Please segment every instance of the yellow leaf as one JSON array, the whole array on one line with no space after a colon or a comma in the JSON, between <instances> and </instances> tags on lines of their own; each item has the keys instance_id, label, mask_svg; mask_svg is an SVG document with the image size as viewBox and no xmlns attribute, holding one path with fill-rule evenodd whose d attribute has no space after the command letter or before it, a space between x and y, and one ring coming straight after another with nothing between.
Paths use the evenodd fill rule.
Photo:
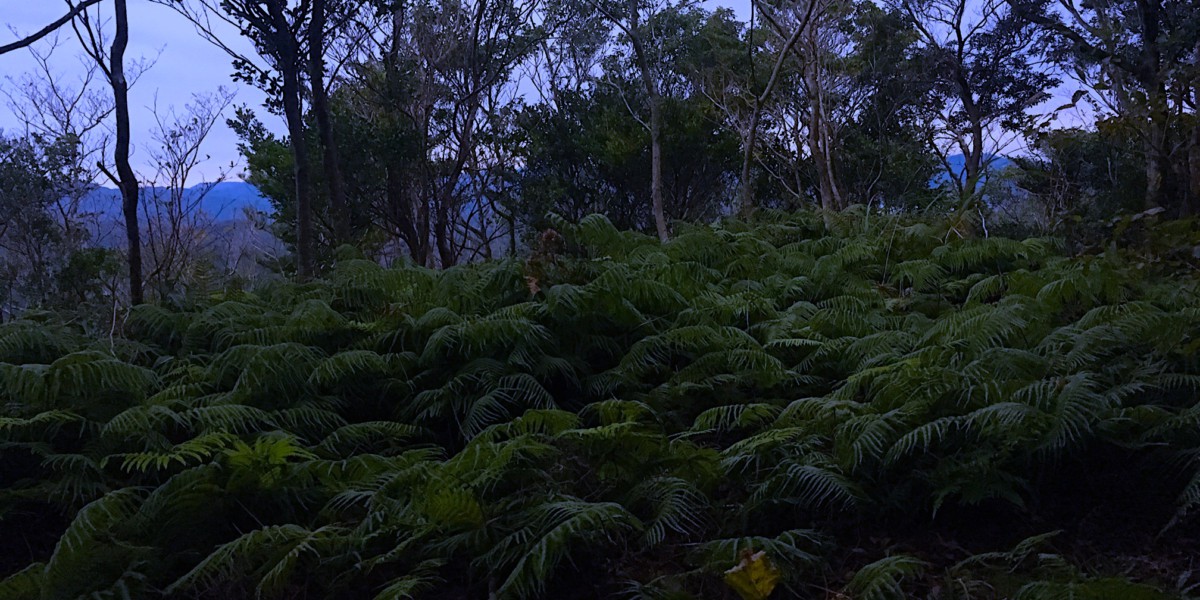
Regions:
<instances>
[{"instance_id":1,"label":"yellow leaf","mask_svg":"<svg viewBox=\"0 0 1200 600\"><path fill-rule=\"evenodd\" d=\"M725 572L724 581L737 592L743 600L766 600L774 590L780 578L780 571L771 562L763 550L756 553L746 551L738 564Z\"/></svg>"}]
</instances>

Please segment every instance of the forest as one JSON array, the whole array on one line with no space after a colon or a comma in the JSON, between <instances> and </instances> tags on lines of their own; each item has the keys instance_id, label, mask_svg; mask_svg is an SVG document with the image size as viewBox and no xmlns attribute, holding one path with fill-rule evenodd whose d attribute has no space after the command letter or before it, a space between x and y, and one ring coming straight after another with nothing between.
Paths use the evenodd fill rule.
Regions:
<instances>
[{"instance_id":1,"label":"forest","mask_svg":"<svg viewBox=\"0 0 1200 600\"><path fill-rule=\"evenodd\" d=\"M53 20L0 36L0 61L23 54L34 71L6 74L0 92L15 127L0 134L0 599L504 599L755 600L1182 599L1200 597L1200 23L1200 6L1188 0L750 0L747 5L683 0L63 0ZM229 82L259 90L267 100L253 107L228 89L198 90L187 105L137 106L155 58L131 54L131 21L170 17L228 59ZM226 127L236 136L239 164L211 169L211 135ZM262 203L214 210L222 185L239 179Z\"/></svg>"}]
</instances>

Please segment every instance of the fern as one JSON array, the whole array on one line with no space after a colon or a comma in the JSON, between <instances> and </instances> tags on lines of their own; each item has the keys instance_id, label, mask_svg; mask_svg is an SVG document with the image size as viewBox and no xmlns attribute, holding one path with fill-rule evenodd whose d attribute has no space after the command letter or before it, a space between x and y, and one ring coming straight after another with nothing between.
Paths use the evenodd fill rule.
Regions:
<instances>
[{"instance_id":1,"label":"fern","mask_svg":"<svg viewBox=\"0 0 1200 600\"><path fill-rule=\"evenodd\" d=\"M253 581L256 597L273 596L287 584L294 571L308 561L317 560L332 547L343 544L346 530L328 525L311 531L295 525L270 526L250 532L217 548L192 569L169 586L166 593L191 589L204 590L231 578L246 577Z\"/></svg>"},{"instance_id":2,"label":"fern","mask_svg":"<svg viewBox=\"0 0 1200 600\"><path fill-rule=\"evenodd\" d=\"M566 557L572 545L585 542L593 544L605 541L611 544L630 529L641 529L641 523L617 503L590 503L578 500L563 500L532 508L529 517L532 525L509 536L507 543L520 548L520 557L498 589L499 594L514 594L520 597L531 597L543 590L560 561Z\"/></svg>"},{"instance_id":3,"label":"fern","mask_svg":"<svg viewBox=\"0 0 1200 600\"><path fill-rule=\"evenodd\" d=\"M1194 460L1200 450L1200 299L1194 273L1152 273L1118 245L1097 256L1066 256L1057 241L946 236L951 224L853 210L836 215L763 211L749 220L686 226L668 243L616 229L601 216L555 224L565 246L542 266L513 259L441 269L342 260L320 282L271 281L254 290L131 309L124 333L96 342L78 327L45 314L0 325L0 516L32 566L8 560L0 597L220 597L557 597L582 580L595 595L666 598L722 597L720 576L747 552L764 552L784 576L778 596L896 598L933 592L1028 598L1146 593L1147 585L1072 566L1072 557L1050 553L1045 536L962 559L952 547L990 544L991 538L931 543L903 523L954 534L954 522L1011 517L1063 528L1063 548L1077 548L1078 517L1097 506L1064 506L1047 482L1076 477L1108 485L1104 497L1069 500L1099 505L1138 491L1131 482L1154 480L1163 493L1139 495L1146 514L1129 515L1129 528L1162 527L1165 539L1183 535L1200 501ZM847 572L882 545L907 551Z\"/></svg>"},{"instance_id":4,"label":"fern","mask_svg":"<svg viewBox=\"0 0 1200 600\"><path fill-rule=\"evenodd\" d=\"M852 597L867 600L888 600L907 596L902 585L906 580L921 576L928 564L912 556L902 555L893 555L876 561L862 567L856 572L847 585L845 591Z\"/></svg>"},{"instance_id":5,"label":"fern","mask_svg":"<svg viewBox=\"0 0 1200 600\"><path fill-rule=\"evenodd\" d=\"M122 459L121 466L126 471L148 471L152 469L163 470L177 464L183 468L190 463L199 464L230 449L237 440L234 436L224 433L211 433L194 438L161 452L142 452L114 456Z\"/></svg>"}]
</instances>

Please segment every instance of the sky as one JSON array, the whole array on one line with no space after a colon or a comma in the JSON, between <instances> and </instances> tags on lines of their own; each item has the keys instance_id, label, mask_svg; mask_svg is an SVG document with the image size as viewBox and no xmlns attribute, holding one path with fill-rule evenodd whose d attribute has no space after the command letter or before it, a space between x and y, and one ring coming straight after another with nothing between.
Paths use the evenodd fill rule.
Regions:
<instances>
[{"instance_id":1,"label":"sky","mask_svg":"<svg viewBox=\"0 0 1200 600\"><path fill-rule=\"evenodd\" d=\"M132 133L135 147L133 161L136 169L148 169L147 145L152 124L151 106L183 108L196 93L211 94L223 87L236 94L233 102L260 109L265 98L262 92L246 84L236 84L229 79L232 72L231 60L225 52L201 38L190 23L169 8L143 0L131 0L129 4L130 44L126 57L154 59L153 65L130 90ZM59 0L0 0L0 43L6 43L40 29L66 13L66 2ZM241 169L236 136L221 120L208 137L204 150L212 158L200 166L197 182L215 179L221 171L230 171L230 178L236 179ZM58 76L76 80L84 70L78 57L80 45L69 26L58 33L60 45L51 58L51 64ZM13 88L13 80L36 70L37 64L26 50L0 55L0 90ZM15 132L21 130L21 122L9 105L9 100L0 93L0 130ZM707 0L708 7L727 6L747 15L750 0ZM220 37L236 49L253 55L252 47L231 28L228 34ZM284 131L282 118L259 109L260 118L276 132ZM49 42L43 41L34 47L46 49Z\"/></svg>"},{"instance_id":2,"label":"sky","mask_svg":"<svg viewBox=\"0 0 1200 600\"><path fill-rule=\"evenodd\" d=\"M284 131L282 118L261 110L265 95L254 87L231 82L232 65L228 55L199 36L190 23L169 8L144 0L129 0L130 43L127 58L153 58L153 64L130 91L132 131L135 148L133 160L136 169L147 171L149 162L147 146L152 125L151 106L183 108L195 94L211 94L223 88L235 93L234 103L255 108L266 124L276 132ZM5 43L42 28L65 13L66 3L61 0L0 0L0 43ZM214 180L223 170L236 180L241 170L236 136L221 120L208 137L204 150L212 158L200 166L195 182ZM83 71L79 57L80 45L71 29L67 26L58 33L60 46L51 58L51 65L59 78L77 79ZM37 64L25 50L0 55L0 91L12 88L13 80L35 70ZM19 132L20 122L4 95L0 93L0 130ZM702 0L708 8L729 7L741 18L748 18L750 0ZM250 44L231 27L220 37L236 50L254 54ZM44 40L35 47L45 49L49 44Z\"/></svg>"},{"instance_id":3,"label":"sky","mask_svg":"<svg viewBox=\"0 0 1200 600\"><path fill-rule=\"evenodd\" d=\"M151 107L156 102L163 108L174 105L178 110L191 101L194 93L214 93L222 86L237 94L234 102L260 107L264 98L263 93L245 84L235 85L231 80L231 60L226 54L197 35L191 24L168 8L142 0L132 0L129 4L130 40L127 59L142 57L155 60L153 66L141 77L130 91L132 134L135 146L133 162L145 169L152 117ZM4 43L40 29L64 14L66 3L59 0L0 0L0 39ZM239 162L236 148L237 138L225 125L223 118L207 139L204 151L213 157L203 166L199 180L215 178L222 167L227 169L230 162ZM74 80L84 71L77 56L81 46L69 26L59 32L60 45L51 58L51 65L60 76ZM13 80L36 69L36 63L26 50L0 55L0 88L13 86ZM21 125L5 96L0 95L0 130L18 130ZM236 30L222 38L239 41ZM49 45L43 40L37 47L44 49ZM241 46L249 51L249 43Z\"/></svg>"}]
</instances>

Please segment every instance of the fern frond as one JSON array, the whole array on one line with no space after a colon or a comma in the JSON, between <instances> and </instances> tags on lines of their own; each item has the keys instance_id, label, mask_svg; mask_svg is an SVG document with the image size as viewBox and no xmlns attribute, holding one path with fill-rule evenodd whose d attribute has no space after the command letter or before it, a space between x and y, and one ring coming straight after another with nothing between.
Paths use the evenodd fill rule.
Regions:
<instances>
[{"instance_id":1,"label":"fern frond","mask_svg":"<svg viewBox=\"0 0 1200 600\"><path fill-rule=\"evenodd\" d=\"M329 456L346 457L383 449L394 448L401 444L408 443L413 439L424 436L427 432L421 428L406 424L386 421L376 421L350 424L341 427L331 433L314 448L319 452Z\"/></svg>"},{"instance_id":2,"label":"fern frond","mask_svg":"<svg viewBox=\"0 0 1200 600\"><path fill-rule=\"evenodd\" d=\"M287 584L293 572L306 561L317 560L333 546L343 544L346 530L335 526L326 526L311 530L289 524L261 528L247 533L218 547L191 570L165 589L168 594L186 590L202 591L221 581L246 577L252 580L257 596L273 595Z\"/></svg>"},{"instance_id":3,"label":"fern frond","mask_svg":"<svg viewBox=\"0 0 1200 600\"><path fill-rule=\"evenodd\" d=\"M817 531L804 529L791 529L772 537L760 536L750 536L718 539L699 544L694 552L704 567L713 572L720 573L735 565L746 552L764 551L776 565L794 574L811 566L820 559L819 551L829 541Z\"/></svg>"},{"instance_id":4,"label":"fern frond","mask_svg":"<svg viewBox=\"0 0 1200 600\"><path fill-rule=\"evenodd\" d=\"M902 555L894 555L873 562L859 569L854 575L844 590L852 597L864 600L890 600L907 596L902 585L905 580L921 576L928 564L912 556Z\"/></svg>"},{"instance_id":5,"label":"fern frond","mask_svg":"<svg viewBox=\"0 0 1200 600\"><path fill-rule=\"evenodd\" d=\"M436 558L420 562L409 574L391 581L375 596L373 600L414 600L421 594L435 588L443 579L437 575L437 571L445 562Z\"/></svg>"},{"instance_id":6,"label":"fern frond","mask_svg":"<svg viewBox=\"0 0 1200 600\"><path fill-rule=\"evenodd\" d=\"M629 531L642 529L641 523L621 506L614 503L592 503L579 500L564 500L534 507L529 514L531 530L514 533L509 539L523 549L520 557L497 591L500 595L511 594L524 598L533 597L543 590L560 562L567 557L576 545L585 544L593 548L600 542L614 543Z\"/></svg>"},{"instance_id":7,"label":"fern frond","mask_svg":"<svg viewBox=\"0 0 1200 600\"><path fill-rule=\"evenodd\" d=\"M79 510L56 545L46 565L43 579L43 592L55 597L78 585L77 577L81 573L86 573L93 564L101 560L112 547L113 530L132 517L142 502L145 490L138 488L122 488L108 493Z\"/></svg>"},{"instance_id":8,"label":"fern frond","mask_svg":"<svg viewBox=\"0 0 1200 600\"><path fill-rule=\"evenodd\" d=\"M0 580L0 597L12 600L42 600L42 582L44 575L45 567L44 563L34 563Z\"/></svg>"},{"instance_id":9,"label":"fern frond","mask_svg":"<svg viewBox=\"0 0 1200 600\"><path fill-rule=\"evenodd\" d=\"M691 428L691 432L730 432L738 429L759 426L776 419L782 410L776 405L764 403L750 403L748 404L736 404L716 407L705 410L696 417Z\"/></svg>"},{"instance_id":10,"label":"fern frond","mask_svg":"<svg viewBox=\"0 0 1200 600\"><path fill-rule=\"evenodd\" d=\"M121 459L121 468L127 472L146 472L152 469L163 470L175 464L185 468L190 463L199 464L232 448L237 438L229 433L218 432L205 434L174 446L161 452L150 452L130 453L113 456Z\"/></svg>"},{"instance_id":11,"label":"fern frond","mask_svg":"<svg viewBox=\"0 0 1200 600\"><path fill-rule=\"evenodd\" d=\"M635 486L628 495L631 499L630 505L640 502L650 503L650 517L642 519L644 526L642 536L643 544L651 549L663 542L670 532L685 537L699 532L703 525L706 501L704 495L686 480L676 477L655 477L644 481Z\"/></svg>"}]
</instances>

